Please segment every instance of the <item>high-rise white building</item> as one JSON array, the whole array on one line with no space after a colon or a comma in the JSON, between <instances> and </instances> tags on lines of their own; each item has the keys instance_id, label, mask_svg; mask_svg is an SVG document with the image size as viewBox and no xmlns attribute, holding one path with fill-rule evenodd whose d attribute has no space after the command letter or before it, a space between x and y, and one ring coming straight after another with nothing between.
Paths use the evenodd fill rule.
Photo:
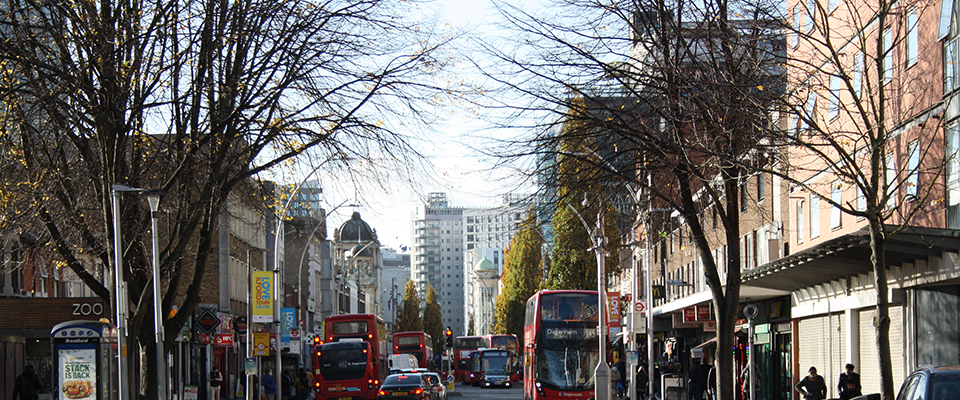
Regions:
<instances>
[{"instance_id":1,"label":"high-rise white building","mask_svg":"<svg viewBox=\"0 0 960 400\"><path fill-rule=\"evenodd\" d=\"M427 204L418 207L413 223L413 242L411 260L411 278L416 284L421 303L425 302L428 284L434 287L441 307L441 316L444 326L452 327L454 336L462 336L464 332L463 327L465 323L463 306L465 299L463 283L463 208L449 207L445 193L429 193Z\"/></svg>"},{"instance_id":2,"label":"high-rise white building","mask_svg":"<svg viewBox=\"0 0 960 400\"><path fill-rule=\"evenodd\" d=\"M430 193L426 204L418 207L413 224L413 243L411 261L411 277L417 285L418 295L424 301L428 285L432 285L437 293L443 324L452 328L455 336L466 335L469 315L478 312L472 294L477 290L474 268L482 257L492 262L499 276L503 269L503 252L515 235L526 214L527 204L522 197L507 195L502 206L486 208L450 207L445 193ZM492 314L492 309L486 311Z\"/></svg>"}]
</instances>

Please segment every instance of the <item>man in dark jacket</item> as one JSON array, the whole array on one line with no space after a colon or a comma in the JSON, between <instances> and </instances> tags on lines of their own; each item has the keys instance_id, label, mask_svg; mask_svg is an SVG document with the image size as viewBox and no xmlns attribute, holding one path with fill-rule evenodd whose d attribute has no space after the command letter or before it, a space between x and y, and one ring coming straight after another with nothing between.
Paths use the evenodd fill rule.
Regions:
<instances>
[{"instance_id":1,"label":"man in dark jacket","mask_svg":"<svg viewBox=\"0 0 960 400\"><path fill-rule=\"evenodd\" d=\"M25 365L25 371L16 379L12 399L17 400L19 395L19 400L35 400L39 398L39 393L43 391L43 386L39 376L35 373L33 365Z\"/></svg>"},{"instance_id":2,"label":"man in dark jacket","mask_svg":"<svg viewBox=\"0 0 960 400\"><path fill-rule=\"evenodd\" d=\"M862 395L861 391L860 378L859 374L854 372L855 367L852 363L845 366L845 372L840 375L839 379L838 388L840 392L839 399L848 400Z\"/></svg>"}]
</instances>

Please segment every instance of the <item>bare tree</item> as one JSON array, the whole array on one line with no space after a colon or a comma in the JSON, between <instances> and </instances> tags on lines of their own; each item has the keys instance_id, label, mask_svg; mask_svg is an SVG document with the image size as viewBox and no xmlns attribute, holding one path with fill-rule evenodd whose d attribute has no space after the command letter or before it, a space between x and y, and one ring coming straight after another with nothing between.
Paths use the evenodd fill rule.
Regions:
<instances>
[{"instance_id":1,"label":"bare tree","mask_svg":"<svg viewBox=\"0 0 960 400\"><path fill-rule=\"evenodd\" d=\"M499 121L508 127L525 130L528 134L508 142L507 150L495 154L507 160L539 157L537 174L554 174L548 182L563 182L562 169L552 167L556 156L573 157L592 165L597 174L579 179L599 181L637 200L641 218L633 229L647 241L658 243L674 224L681 224L692 238L712 295L718 323L718 349L733 348L742 270L740 248L742 185L755 166L781 165L772 145L778 95L783 94L784 71L780 64L784 44L777 22L766 19L768 4L653 0L601 2L572 0L557 2L553 15L535 15L501 3L501 14L522 34L519 47L506 50L486 47L504 73L489 73L509 93L519 92L525 101L519 106L493 102L497 106L513 111ZM735 399L733 357L729 351L717 351L720 399ZM558 144L563 140L592 140L597 144L595 152L569 151ZM720 224L717 230L703 222L712 214ZM640 222L650 219L653 231L641 227ZM724 245L727 249L725 255L712 251ZM559 124L580 129L556 129Z\"/></svg>"},{"instance_id":2,"label":"bare tree","mask_svg":"<svg viewBox=\"0 0 960 400\"><path fill-rule=\"evenodd\" d=\"M787 65L789 84L781 103L788 123L779 142L785 144L791 163L791 170L769 171L785 178L808 195L829 203L830 207L864 220L856 224L869 232L877 316L874 322L882 398L890 399L896 396L889 337L890 327L886 246L891 237L913 226L945 227L944 206L949 201L943 181L950 155L945 154L944 122L945 106L944 93L952 90L947 77L937 68L943 49L934 30L919 27L941 25L941 35L948 35L950 28L949 20L944 33L938 4L915 1L890 2L886 1L831 0L788 2L784 28L788 35ZM943 83L930 77L944 77Z\"/></svg>"},{"instance_id":3,"label":"bare tree","mask_svg":"<svg viewBox=\"0 0 960 400\"><path fill-rule=\"evenodd\" d=\"M446 43L428 22L409 19L418 2L350 0L230 1L115 2L31 1L11 0L0 5L0 101L0 142L6 173L0 181L5 217L3 228L37 232L97 295L109 303L112 291L80 264L76 251L94 254L103 264L113 266L112 252L120 250L131 303L130 337L143 345L152 365L150 241L146 201L122 201L121 216L111 214L111 183L162 189L161 268L164 310L178 304L180 312L163 323L168 348L201 299L201 283L208 274L218 219L230 194L244 194L263 204L262 193L247 183L258 174L306 159L314 166L354 173L384 170L409 171L421 162L419 156L399 127L397 118L405 118L406 132L435 117L422 105L448 94L438 76L449 60L438 56L438 49ZM112 220L121 218L124 248L112 249ZM149 377L142 391L149 399L156 394L154 374L142 374Z\"/></svg>"}]
</instances>

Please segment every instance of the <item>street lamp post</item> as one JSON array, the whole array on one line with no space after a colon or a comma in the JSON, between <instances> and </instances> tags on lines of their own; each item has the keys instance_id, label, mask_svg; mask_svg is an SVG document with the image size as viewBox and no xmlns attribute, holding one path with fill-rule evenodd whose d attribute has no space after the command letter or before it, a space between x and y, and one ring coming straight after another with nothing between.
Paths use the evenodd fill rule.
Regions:
<instances>
[{"instance_id":1,"label":"street lamp post","mask_svg":"<svg viewBox=\"0 0 960 400\"><path fill-rule=\"evenodd\" d=\"M147 196L151 211L151 220L153 263L153 271L152 287L154 299L154 316L156 343L157 371L157 384L158 400L164 400L166 397L166 367L164 347L164 333L162 315L162 298L160 294L160 284L161 276L159 272L159 261L157 216L160 198L160 190L149 190L144 192Z\"/></svg>"},{"instance_id":2,"label":"street lamp post","mask_svg":"<svg viewBox=\"0 0 960 400\"><path fill-rule=\"evenodd\" d=\"M158 373L158 388L159 400L163 400L166 389L162 356L163 350L162 315L160 309L159 286L159 256L157 250L157 231L155 215L159 204L159 190L151 190L133 187L123 184L111 184L111 190L114 236L114 295L118 348L117 352L118 362L117 382L118 386L118 400L125 400L130 398L129 390L133 387L127 376L128 369L127 354L127 310L129 306L126 298L125 281L123 276L121 227L120 222L120 197L122 192L147 193L151 208L151 214L153 249L153 269L155 328L157 337Z\"/></svg>"},{"instance_id":3,"label":"street lamp post","mask_svg":"<svg viewBox=\"0 0 960 400\"><path fill-rule=\"evenodd\" d=\"M572 205L564 199L561 199L577 217L585 228L591 235L594 246L592 250L596 252L598 273L597 279L599 308L598 328L599 358L598 364L595 369L595 400L609 400L611 395L610 370L605 361L607 333L606 320L606 297L605 284L603 211L602 204L598 202L597 226L592 230L588 223ZM589 203L585 194L583 202L585 208Z\"/></svg>"}]
</instances>

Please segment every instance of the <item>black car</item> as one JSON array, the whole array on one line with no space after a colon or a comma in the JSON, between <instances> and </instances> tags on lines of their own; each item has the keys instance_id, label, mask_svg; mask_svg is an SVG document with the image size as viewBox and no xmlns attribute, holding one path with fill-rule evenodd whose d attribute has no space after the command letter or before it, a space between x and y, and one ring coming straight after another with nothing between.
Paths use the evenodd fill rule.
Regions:
<instances>
[{"instance_id":1,"label":"black car","mask_svg":"<svg viewBox=\"0 0 960 400\"><path fill-rule=\"evenodd\" d=\"M439 400L438 392L434 389L427 377L419 373L404 373L386 376L378 392L377 400Z\"/></svg>"},{"instance_id":2,"label":"black car","mask_svg":"<svg viewBox=\"0 0 960 400\"><path fill-rule=\"evenodd\" d=\"M511 375L513 374L508 373L502 369L490 369L486 370L482 379L481 378L480 386L484 388L501 386L504 387L511 387Z\"/></svg>"},{"instance_id":3,"label":"black car","mask_svg":"<svg viewBox=\"0 0 960 400\"><path fill-rule=\"evenodd\" d=\"M902 384L897 396L897 400L955 400L960 399L960 365L935 367L931 366L922 366L908 376Z\"/></svg>"}]
</instances>

